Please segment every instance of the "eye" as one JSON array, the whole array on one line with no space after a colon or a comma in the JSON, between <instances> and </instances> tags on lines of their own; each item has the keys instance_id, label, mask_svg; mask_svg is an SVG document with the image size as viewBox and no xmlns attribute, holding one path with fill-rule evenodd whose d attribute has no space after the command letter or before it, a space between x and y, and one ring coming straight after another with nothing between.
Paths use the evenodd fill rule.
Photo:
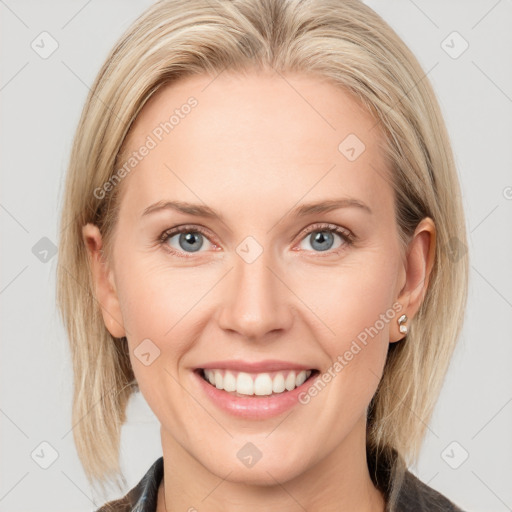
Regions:
<instances>
[{"instance_id":1,"label":"eye","mask_svg":"<svg viewBox=\"0 0 512 512\"><path fill-rule=\"evenodd\" d=\"M215 248L219 246L210 242L207 232L203 227L196 225L185 225L169 229L162 233L159 238L159 243L164 246L166 250L177 256L187 258L187 253L192 254L198 252L205 246L205 242ZM313 248L313 252L328 252L328 255L339 253L354 243L355 236L348 230L339 226L331 224L318 224L309 227L302 235L302 239L301 249L305 249L302 244L306 242L310 244ZM336 241L335 234L341 241L332 249ZM306 247L305 251L310 251Z\"/></svg>"},{"instance_id":2,"label":"eye","mask_svg":"<svg viewBox=\"0 0 512 512\"><path fill-rule=\"evenodd\" d=\"M342 227L330 224L322 224L309 227L302 241L301 247L306 242L312 247L314 252L323 252L330 251L329 254L336 254L353 244L354 238L350 231ZM336 245L332 251L333 247L336 242L335 235L342 240Z\"/></svg>"},{"instance_id":3,"label":"eye","mask_svg":"<svg viewBox=\"0 0 512 512\"><path fill-rule=\"evenodd\" d=\"M178 256L187 257L182 255L184 253L191 253L198 252L205 245L205 241L215 247L207 238L205 230L199 226L189 226L185 225L177 228L173 228L166 231L162 234L159 241L163 245L165 245L167 250Z\"/></svg>"}]
</instances>

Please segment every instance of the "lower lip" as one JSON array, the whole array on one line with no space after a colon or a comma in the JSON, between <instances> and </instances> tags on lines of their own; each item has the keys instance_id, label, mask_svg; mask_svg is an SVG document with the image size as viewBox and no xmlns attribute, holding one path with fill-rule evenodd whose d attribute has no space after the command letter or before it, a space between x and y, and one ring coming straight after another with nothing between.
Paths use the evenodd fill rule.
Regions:
<instances>
[{"instance_id":1,"label":"lower lip","mask_svg":"<svg viewBox=\"0 0 512 512\"><path fill-rule=\"evenodd\" d=\"M253 396L241 397L233 395L212 385L204 379L198 371L193 372L201 387L214 404L223 410L237 416L248 419L264 419L277 416L299 404L298 398L301 393L305 392L318 376L318 372L311 377L298 387L293 390L267 396Z\"/></svg>"}]
</instances>

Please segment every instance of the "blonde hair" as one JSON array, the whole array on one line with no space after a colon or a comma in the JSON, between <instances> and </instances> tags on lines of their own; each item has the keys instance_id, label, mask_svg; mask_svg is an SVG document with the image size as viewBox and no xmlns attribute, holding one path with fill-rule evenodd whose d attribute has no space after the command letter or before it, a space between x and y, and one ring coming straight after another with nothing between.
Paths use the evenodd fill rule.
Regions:
<instances>
[{"instance_id":1,"label":"blonde hair","mask_svg":"<svg viewBox=\"0 0 512 512\"><path fill-rule=\"evenodd\" d=\"M74 139L64 192L57 274L57 298L70 343L74 373L73 431L78 453L90 483L101 483L122 476L119 465L120 435L128 399L136 387L125 338L115 340L105 327L94 289L81 229L87 222L98 224L104 240L106 258L111 257L110 242L118 211L120 185L102 199L93 192L112 178L128 130L149 98L163 86L189 75L208 73L214 75L226 69L236 72L273 69L281 73L305 73L328 79L357 98L377 122L385 143L381 146L390 167L401 243L404 249L420 220L430 216L436 225L436 250L429 285L417 315L409 323L409 332L402 342L391 344L380 384L368 410L367 451L387 458L394 478L388 498L393 503L407 464L415 462L463 323L467 294L468 263L465 220L456 170L447 131L433 89L418 61L392 28L375 12L358 0L161 0L150 7L126 30L106 59L89 93Z\"/></svg>"}]
</instances>

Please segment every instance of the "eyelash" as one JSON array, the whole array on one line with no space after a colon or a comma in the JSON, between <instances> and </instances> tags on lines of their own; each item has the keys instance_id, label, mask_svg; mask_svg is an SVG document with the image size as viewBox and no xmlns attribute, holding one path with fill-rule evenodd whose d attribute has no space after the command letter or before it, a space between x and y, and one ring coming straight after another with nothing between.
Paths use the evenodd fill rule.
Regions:
<instances>
[{"instance_id":1,"label":"eyelash","mask_svg":"<svg viewBox=\"0 0 512 512\"><path fill-rule=\"evenodd\" d=\"M338 234L343 240L344 244L337 249L330 251L326 251L326 255L339 254L347 248L353 245L356 237L348 230L332 224L326 223L311 225L302 235L301 240L313 232L329 232ZM169 238L177 234L186 233L199 233L208 238L210 237L208 233L201 225L184 225L179 227L166 230L158 237L158 243L167 251L176 256L186 258L192 257L192 255L188 256L183 256L187 253L178 252L172 248L166 243ZM321 252L318 252L319 256L322 257Z\"/></svg>"}]
</instances>

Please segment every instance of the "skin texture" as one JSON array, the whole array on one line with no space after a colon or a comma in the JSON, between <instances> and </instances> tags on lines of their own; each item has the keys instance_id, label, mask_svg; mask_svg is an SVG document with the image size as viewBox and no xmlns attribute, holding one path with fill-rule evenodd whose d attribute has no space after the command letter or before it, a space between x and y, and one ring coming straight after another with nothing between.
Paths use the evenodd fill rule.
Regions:
<instances>
[{"instance_id":1,"label":"skin texture","mask_svg":"<svg viewBox=\"0 0 512 512\"><path fill-rule=\"evenodd\" d=\"M411 320L422 302L433 261L435 226L429 218L420 223L406 253L400 250L394 211L394 197L381 152L375 122L349 94L318 78L303 75L233 74L224 73L214 79L208 75L192 76L159 91L142 109L126 141L125 154L138 149L152 131L193 95L199 103L123 180L119 218L115 231L112 261L101 262L102 237L95 225L87 224L83 231L105 324L114 337L128 337L132 365L141 391L160 422L165 480L159 491L158 511L164 511L164 490L168 510L249 511L384 511L384 497L372 484L365 459L366 410L380 380L389 344L403 338L396 319L404 312ZM203 393L191 371L205 362L221 359L283 359L325 371L349 348L352 341L398 301L402 308L314 399L272 419L255 421L237 418L216 408ZM160 200L178 200L207 205L222 214L224 221L166 210L142 217L143 209ZM300 204L344 197L354 198L367 204L372 214L354 206L297 218L289 212ZM199 234L195 253L176 234L160 245L157 238L167 229L186 224L205 227L206 237ZM355 237L351 246L336 232L325 242L327 250L319 250L315 238L325 222L349 230ZM160 349L160 356L147 367L132 352L146 337ZM365 144L365 150L351 162L337 148L352 132ZM249 265L235 250L248 235L254 238L264 251ZM262 458L249 469L235 455L249 441L262 452ZM170 253L167 246L186 257Z\"/></svg>"}]
</instances>

